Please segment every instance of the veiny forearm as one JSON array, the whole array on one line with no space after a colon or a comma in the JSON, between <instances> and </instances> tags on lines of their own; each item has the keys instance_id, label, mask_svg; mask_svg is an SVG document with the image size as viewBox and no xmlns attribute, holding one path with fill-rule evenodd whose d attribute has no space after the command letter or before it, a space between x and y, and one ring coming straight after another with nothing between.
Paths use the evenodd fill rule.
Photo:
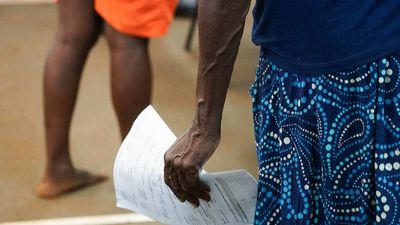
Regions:
<instances>
[{"instance_id":1,"label":"veiny forearm","mask_svg":"<svg viewBox=\"0 0 400 225\"><path fill-rule=\"evenodd\" d=\"M220 134L221 120L223 108L225 101L226 95L241 39L243 32L244 24L251 0L199 0L199 27L200 49L200 57L196 93L197 98L196 113L193 123L194 127L200 130L203 134L212 136Z\"/></svg>"},{"instance_id":2,"label":"veiny forearm","mask_svg":"<svg viewBox=\"0 0 400 225\"><path fill-rule=\"evenodd\" d=\"M243 32L245 18L249 8L250 0L199 0L199 22L200 44L200 58L196 93L197 97L196 112L191 128L173 144L169 150L165 153L164 179L166 183L181 201L188 201L196 207L200 205L199 199L210 201L210 189L199 177L199 171L206 162L212 155L216 149L220 139L220 134L221 120L224 103L238 49Z\"/></svg>"}]
</instances>

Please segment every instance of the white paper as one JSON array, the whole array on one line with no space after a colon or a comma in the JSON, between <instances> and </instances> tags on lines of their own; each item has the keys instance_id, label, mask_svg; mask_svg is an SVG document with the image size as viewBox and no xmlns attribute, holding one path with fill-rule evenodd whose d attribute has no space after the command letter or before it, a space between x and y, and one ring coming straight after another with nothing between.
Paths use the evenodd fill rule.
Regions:
<instances>
[{"instance_id":1,"label":"white paper","mask_svg":"<svg viewBox=\"0 0 400 225\"><path fill-rule=\"evenodd\" d=\"M149 106L140 114L120 148L114 166L114 180L117 202L117 206L131 210L151 218L162 223L174 225L239 225L252 224L256 204L257 184L254 178L244 170L231 171L218 173L207 173L203 171L200 175L200 179L210 186L212 202L201 201L200 207L196 209L189 203L181 203L164 182L163 174L164 166L164 154L175 141L176 137L153 108Z\"/></svg>"}]
</instances>

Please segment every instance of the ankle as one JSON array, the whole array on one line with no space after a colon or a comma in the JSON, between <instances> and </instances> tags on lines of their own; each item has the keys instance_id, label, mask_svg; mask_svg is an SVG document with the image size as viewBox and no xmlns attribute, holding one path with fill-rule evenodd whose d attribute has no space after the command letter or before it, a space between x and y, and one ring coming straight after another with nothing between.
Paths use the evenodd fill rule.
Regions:
<instances>
[{"instance_id":1,"label":"ankle","mask_svg":"<svg viewBox=\"0 0 400 225\"><path fill-rule=\"evenodd\" d=\"M71 175L74 173L75 169L71 161L59 160L61 161L55 160L51 160L46 167L45 178L45 179L52 180L58 180L59 178Z\"/></svg>"}]
</instances>

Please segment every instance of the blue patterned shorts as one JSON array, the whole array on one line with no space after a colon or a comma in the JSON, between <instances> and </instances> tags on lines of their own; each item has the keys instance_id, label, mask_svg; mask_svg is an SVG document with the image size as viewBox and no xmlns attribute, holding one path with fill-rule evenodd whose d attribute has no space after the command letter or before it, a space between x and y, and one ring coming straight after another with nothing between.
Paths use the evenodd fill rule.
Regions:
<instances>
[{"instance_id":1,"label":"blue patterned shorts","mask_svg":"<svg viewBox=\"0 0 400 225\"><path fill-rule=\"evenodd\" d=\"M262 52L256 74L256 79L250 91L253 101L254 125L256 140L257 156L259 163L259 187L255 218L255 225L317 224L322 225L364 225L375 224L400 225L400 52L382 59L347 71L315 76L309 76L287 72L264 57Z\"/></svg>"}]
</instances>

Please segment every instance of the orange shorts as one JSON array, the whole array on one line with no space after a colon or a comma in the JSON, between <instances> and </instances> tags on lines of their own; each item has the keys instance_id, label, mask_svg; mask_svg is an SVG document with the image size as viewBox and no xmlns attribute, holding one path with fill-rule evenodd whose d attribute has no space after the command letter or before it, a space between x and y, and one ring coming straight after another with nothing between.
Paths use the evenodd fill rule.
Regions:
<instances>
[{"instance_id":1,"label":"orange shorts","mask_svg":"<svg viewBox=\"0 0 400 225\"><path fill-rule=\"evenodd\" d=\"M95 8L98 14L111 26L118 31L125 34L141 37L151 38L152 37L160 37L166 33L174 15L178 0L95 0Z\"/></svg>"}]
</instances>

